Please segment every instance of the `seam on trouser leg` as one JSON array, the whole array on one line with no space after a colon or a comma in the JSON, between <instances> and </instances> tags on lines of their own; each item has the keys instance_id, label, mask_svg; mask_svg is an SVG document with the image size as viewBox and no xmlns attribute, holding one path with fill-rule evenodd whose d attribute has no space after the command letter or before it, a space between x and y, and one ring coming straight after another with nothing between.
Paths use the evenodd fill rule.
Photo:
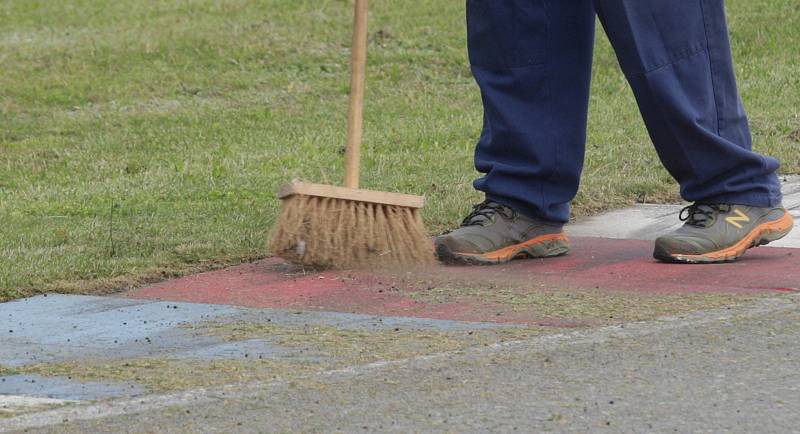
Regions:
<instances>
[{"instance_id":1,"label":"seam on trouser leg","mask_svg":"<svg viewBox=\"0 0 800 434\"><path fill-rule=\"evenodd\" d=\"M660 70L674 65L680 62L698 54L704 51L708 53L707 45L701 45L699 46L693 46L686 50L684 54L668 63L659 66L654 68L643 71L639 71L631 73L624 74L629 77L640 76L647 75Z\"/></svg>"},{"instance_id":2,"label":"seam on trouser leg","mask_svg":"<svg viewBox=\"0 0 800 434\"><path fill-rule=\"evenodd\" d=\"M709 28L706 16L704 0L700 0L700 6L703 23L706 42L706 49L708 56L709 64L709 68L711 76L712 88L712 92L714 100L714 105L716 113L716 134L721 136L721 120L719 104L717 80L715 78L715 72L714 63L709 40Z\"/></svg>"},{"instance_id":3,"label":"seam on trouser leg","mask_svg":"<svg viewBox=\"0 0 800 434\"><path fill-rule=\"evenodd\" d=\"M633 74L628 77L629 82L633 85L633 81L641 77L645 77L650 74L674 65L706 51L704 47L703 47L698 50L694 50L691 54L687 55L668 64L646 72ZM675 126L666 117L663 110L655 110L660 120L666 127L668 130L672 138L679 136L675 132ZM682 146L676 146L675 149L680 152L686 165L687 165L692 173L697 173L699 172L694 165L692 159L689 158ZM656 94L650 82L647 78L642 78L644 86L647 86L647 91L651 96Z\"/></svg>"},{"instance_id":4,"label":"seam on trouser leg","mask_svg":"<svg viewBox=\"0 0 800 434\"><path fill-rule=\"evenodd\" d=\"M554 120L553 116L552 81L551 43L552 33L550 30L550 13L547 4L547 0L543 0L542 3L544 10L546 27L545 30L545 49L544 58L545 62L544 66L545 78L545 98L549 106L547 131L553 131L553 126ZM553 171L547 181L554 181L557 177L559 160L558 155L559 155L560 141L556 140L554 143ZM540 182L541 200L540 204L546 204L547 202L545 187L545 182ZM548 205L548 209L544 210L547 213L551 212Z\"/></svg>"}]
</instances>

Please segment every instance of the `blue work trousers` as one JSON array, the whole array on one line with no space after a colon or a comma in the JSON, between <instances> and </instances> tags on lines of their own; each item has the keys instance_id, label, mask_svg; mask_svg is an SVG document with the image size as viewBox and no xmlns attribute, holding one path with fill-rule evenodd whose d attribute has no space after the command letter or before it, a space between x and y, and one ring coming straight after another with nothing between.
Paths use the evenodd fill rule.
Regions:
<instances>
[{"instance_id":1,"label":"blue work trousers","mask_svg":"<svg viewBox=\"0 0 800 434\"><path fill-rule=\"evenodd\" d=\"M633 91L651 139L663 164L680 185L681 196L688 201L738 204L765 207L778 205L782 199L777 174L778 160L754 153L747 119L736 85L723 0L467 0L468 47L472 71L481 91L484 108L484 127L475 152L475 168L484 175L473 183L475 188L486 193L486 197L511 207L528 216L551 222L568 222L571 201L576 195L583 166L596 14L614 47L620 66Z\"/></svg>"}]
</instances>

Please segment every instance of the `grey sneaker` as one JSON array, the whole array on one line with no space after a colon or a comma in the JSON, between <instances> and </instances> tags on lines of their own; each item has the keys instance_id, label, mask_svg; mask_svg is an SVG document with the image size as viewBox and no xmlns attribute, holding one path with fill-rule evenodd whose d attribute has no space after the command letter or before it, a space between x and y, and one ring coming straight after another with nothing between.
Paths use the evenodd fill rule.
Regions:
<instances>
[{"instance_id":1,"label":"grey sneaker","mask_svg":"<svg viewBox=\"0 0 800 434\"><path fill-rule=\"evenodd\" d=\"M504 263L519 257L537 258L564 255L569 251L569 243L560 225L549 225L521 215L512 209L487 199L482 203L474 206L472 211L464 220L459 228L436 238L435 243L437 256L442 262L452 264L469 264L476 265Z\"/></svg>"},{"instance_id":2,"label":"grey sneaker","mask_svg":"<svg viewBox=\"0 0 800 434\"><path fill-rule=\"evenodd\" d=\"M784 207L763 208L728 204L710 204L696 203L681 210L680 219L686 222L682 227L672 233L657 239L655 243L654 257L662 261L686 263L713 263L734 261L743 255L747 249L768 243L780 239L789 233L793 226L793 218Z\"/></svg>"}]
</instances>

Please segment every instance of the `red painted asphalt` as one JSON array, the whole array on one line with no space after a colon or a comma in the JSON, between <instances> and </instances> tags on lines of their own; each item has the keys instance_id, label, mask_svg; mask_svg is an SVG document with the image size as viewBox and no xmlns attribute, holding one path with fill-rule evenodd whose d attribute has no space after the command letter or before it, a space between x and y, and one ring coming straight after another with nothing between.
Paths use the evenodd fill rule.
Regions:
<instances>
[{"instance_id":1,"label":"red painted asphalt","mask_svg":"<svg viewBox=\"0 0 800 434\"><path fill-rule=\"evenodd\" d=\"M500 266L480 267L448 267L400 272L327 272L306 274L292 269L276 258L182 278L131 291L127 296L136 298L260 307L314 309L380 315L408 316L473 321L517 322L568 326L572 323L538 321L527 313L512 312L508 307L472 301L460 303L422 303L408 296L414 292L434 287L476 285L501 287L507 285L533 291L545 289L584 289L602 291L626 291L652 293L721 292L748 294L775 291L800 291L800 249L770 248L753 249L737 263L712 265L679 265L659 263L651 259L652 243L647 241L592 238L572 239L573 251L569 256L540 260L523 260Z\"/></svg>"}]
</instances>

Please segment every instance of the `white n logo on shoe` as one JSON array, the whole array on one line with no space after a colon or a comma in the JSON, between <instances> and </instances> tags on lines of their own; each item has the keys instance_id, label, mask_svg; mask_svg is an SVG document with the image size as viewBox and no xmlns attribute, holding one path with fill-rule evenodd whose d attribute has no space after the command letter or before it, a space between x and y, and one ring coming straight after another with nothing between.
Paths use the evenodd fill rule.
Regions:
<instances>
[{"instance_id":1,"label":"white n logo on shoe","mask_svg":"<svg viewBox=\"0 0 800 434\"><path fill-rule=\"evenodd\" d=\"M740 224L750 222L750 218L745 214L737 208L732 211L737 215L735 216L730 216L725 219L726 221L737 228L741 229L744 227Z\"/></svg>"}]
</instances>

